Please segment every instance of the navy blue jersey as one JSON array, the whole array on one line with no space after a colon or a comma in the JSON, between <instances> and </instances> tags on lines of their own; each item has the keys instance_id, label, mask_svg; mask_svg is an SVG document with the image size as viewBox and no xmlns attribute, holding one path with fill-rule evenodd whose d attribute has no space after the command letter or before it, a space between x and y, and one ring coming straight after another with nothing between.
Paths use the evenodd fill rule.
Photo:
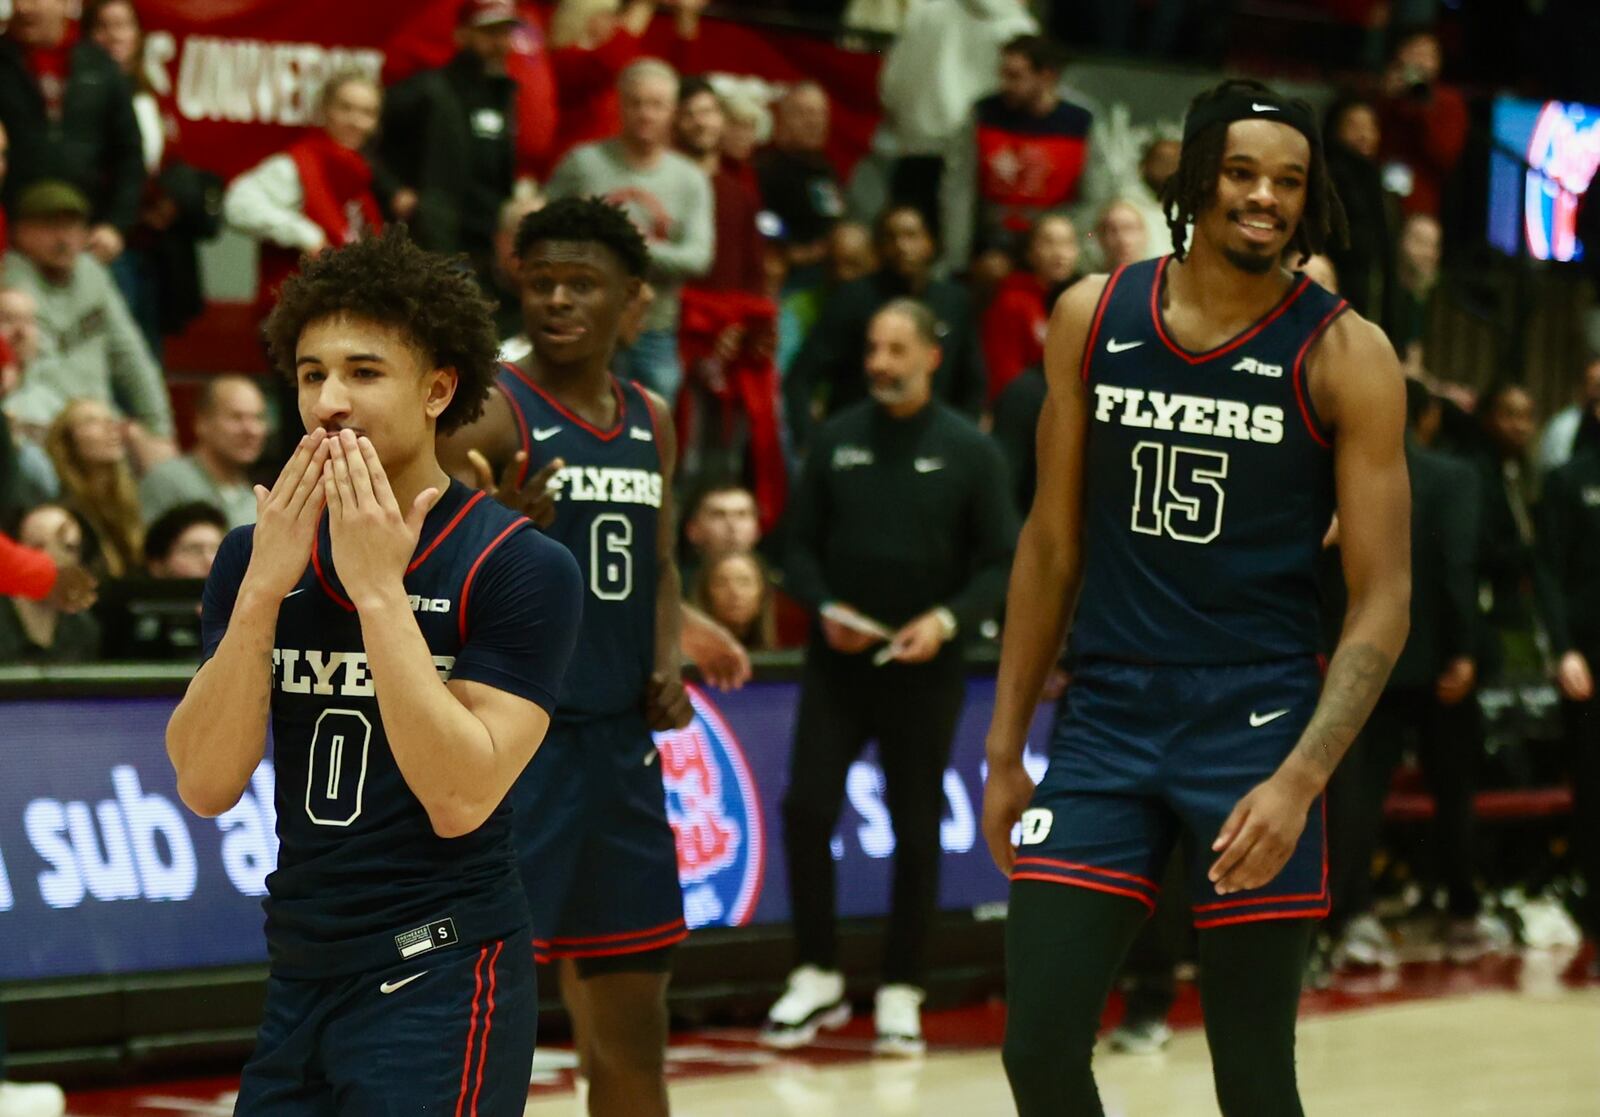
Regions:
<instances>
[{"instance_id":1,"label":"navy blue jersey","mask_svg":"<svg viewBox=\"0 0 1600 1117\"><path fill-rule=\"evenodd\" d=\"M1160 297L1169 257L1128 265L1111 277L1094 314L1082 367L1090 409L1084 484L1084 579L1070 642L1075 655L1146 663L1230 664L1317 653L1320 646L1315 561L1335 507L1331 435L1317 417L1305 383L1305 356L1347 304L1307 278L1298 278L1277 307L1230 342L1204 353L1188 353L1169 337L1160 318Z\"/></svg>"},{"instance_id":2,"label":"navy blue jersey","mask_svg":"<svg viewBox=\"0 0 1600 1117\"><path fill-rule=\"evenodd\" d=\"M325 516L307 571L281 604L274 644L271 707L279 860L267 883L267 937L274 970L279 976L316 978L383 968L438 947L504 937L529 921L511 842L509 804L504 803L474 832L451 840L438 837L389 749L357 614L338 580ZM521 516L455 482L427 516L404 585L440 677L476 681L553 709L576 637L582 598L573 559ZM241 527L225 538L207 582L202 613L207 657L222 641L252 551L253 527Z\"/></svg>"},{"instance_id":3,"label":"navy blue jersey","mask_svg":"<svg viewBox=\"0 0 1600 1117\"><path fill-rule=\"evenodd\" d=\"M546 534L565 545L577 560L587 591L578 645L557 712L564 721L604 717L640 708L654 661L655 612L658 577L657 542L663 483L654 412L640 386L611 379L617 402L617 418L610 430L600 430L571 412L515 365L504 365L497 382L511 406L526 459L523 479L557 457L566 464L554 479L556 516Z\"/></svg>"}]
</instances>

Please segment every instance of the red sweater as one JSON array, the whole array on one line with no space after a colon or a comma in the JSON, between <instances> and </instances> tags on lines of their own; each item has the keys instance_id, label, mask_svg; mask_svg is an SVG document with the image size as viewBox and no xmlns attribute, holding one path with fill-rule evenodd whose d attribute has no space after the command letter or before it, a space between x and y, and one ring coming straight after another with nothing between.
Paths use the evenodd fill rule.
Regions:
<instances>
[{"instance_id":1,"label":"red sweater","mask_svg":"<svg viewBox=\"0 0 1600 1117\"><path fill-rule=\"evenodd\" d=\"M982 319L982 343L988 371L987 401L991 406L1002 390L1020 373L1043 360L1043 348L1049 317L1045 304L1045 288L1031 272L1014 271L1003 280Z\"/></svg>"},{"instance_id":2,"label":"red sweater","mask_svg":"<svg viewBox=\"0 0 1600 1117\"><path fill-rule=\"evenodd\" d=\"M617 78L630 63L643 55L642 40L620 29L606 43L593 50L572 46L550 50L549 57L557 98L556 137L547 160L552 168L567 151L580 144L608 138L620 131L620 101L616 88Z\"/></svg>"},{"instance_id":3,"label":"red sweater","mask_svg":"<svg viewBox=\"0 0 1600 1117\"><path fill-rule=\"evenodd\" d=\"M1429 101L1421 102L1405 97L1385 99L1380 106L1382 160L1405 163L1413 173L1412 193L1401 200L1401 208L1406 215L1421 213L1439 217L1445 183L1457 165L1465 146L1469 125L1468 109L1462 95L1452 87L1436 83Z\"/></svg>"},{"instance_id":4,"label":"red sweater","mask_svg":"<svg viewBox=\"0 0 1600 1117\"><path fill-rule=\"evenodd\" d=\"M42 600L52 591L57 577L57 568L49 555L42 551L24 546L0 532L0 595L21 597L31 600Z\"/></svg>"}]
</instances>

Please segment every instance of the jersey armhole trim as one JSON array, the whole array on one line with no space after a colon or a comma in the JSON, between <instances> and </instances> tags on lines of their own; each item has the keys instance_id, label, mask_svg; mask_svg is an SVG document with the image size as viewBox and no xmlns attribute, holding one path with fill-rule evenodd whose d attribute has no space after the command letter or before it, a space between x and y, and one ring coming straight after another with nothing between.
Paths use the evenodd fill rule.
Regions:
<instances>
[{"instance_id":1,"label":"jersey armhole trim","mask_svg":"<svg viewBox=\"0 0 1600 1117\"><path fill-rule=\"evenodd\" d=\"M465 646L468 639L468 622L470 591L480 567L505 539L519 529L532 526L531 521L519 515L512 523L505 528L488 543L474 561L463 581L460 597L460 606L458 618L458 630L461 646Z\"/></svg>"},{"instance_id":2,"label":"jersey armhole trim","mask_svg":"<svg viewBox=\"0 0 1600 1117\"><path fill-rule=\"evenodd\" d=\"M1080 380L1085 384L1089 383L1091 359L1096 349L1100 328L1114 288L1128 265L1122 265L1109 278L1098 301L1080 365Z\"/></svg>"},{"instance_id":3,"label":"jersey armhole trim","mask_svg":"<svg viewBox=\"0 0 1600 1117\"><path fill-rule=\"evenodd\" d=\"M518 478L519 487L525 484L531 464L531 440L527 421L522 409L511 392L500 379L496 378L494 386L504 397L510 409L517 427L524 460ZM504 365L505 369L511 369L510 365Z\"/></svg>"},{"instance_id":4,"label":"jersey armhole trim","mask_svg":"<svg viewBox=\"0 0 1600 1117\"><path fill-rule=\"evenodd\" d=\"M1317 414L1304 381L1304 365L1309 352L1337 318L1350 307L1347 301L1340 300L1324 317L1306 338L1295 358L1292 377L1295 396L1302 417L1308 431L1316 442L1325 449L1332 449L1332 434Z\"/></svg>"}]
</instances>

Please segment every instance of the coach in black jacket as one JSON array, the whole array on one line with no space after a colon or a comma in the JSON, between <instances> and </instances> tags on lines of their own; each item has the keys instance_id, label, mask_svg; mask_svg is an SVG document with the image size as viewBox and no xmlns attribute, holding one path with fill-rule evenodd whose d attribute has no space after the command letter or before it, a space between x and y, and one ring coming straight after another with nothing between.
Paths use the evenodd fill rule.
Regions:
<instances>
[{"instance_id":1,"label":"coach in black jacket","mask_svg":"<svg viewBox=\"0 0 1600 1117\"><path fill-rule=\"evenodd\" d=\"M104 263L121 254L123 234L135 225L146 176L130 86L115 62L97 45L86 40L69 45L64 3L32 5L37 11L17 13L0 44L0 121L9 136L9 169L3 193L8 209L30 184L45 179L65 180L78 187L91 202L91 248Z\"/></svg>"}]
</instances>

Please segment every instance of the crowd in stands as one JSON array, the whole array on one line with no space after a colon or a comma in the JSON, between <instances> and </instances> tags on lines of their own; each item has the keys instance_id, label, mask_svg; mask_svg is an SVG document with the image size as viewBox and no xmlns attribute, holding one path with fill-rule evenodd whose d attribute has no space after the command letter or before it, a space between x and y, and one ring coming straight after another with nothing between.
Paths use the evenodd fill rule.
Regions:
<instances>
[{"instance_id":1,"label":"crowd in stands","mask_svg":"<svg viewBox=\"0 0 1600 1117\"><path fill-rule=\"evenodd\" d=\"M273 467L272 424L294 426L279 385L218 369L199 396L191 430L178 431L160 359L163 341L199 310L194 246L225 224L259 243L262 305L301 258L401 221L424 247L465 255L495 304L508 360L524 354L514 242L518 222L547 199L600 194L626 209L650 244L650 281L615 367L673 402L682 448L685 595L755 651L805 643L808 614L784 593L786 507L819 424L864 400L869 323L886 304L910 297L931 310L938 341L933 393L995 440L1020 517L1033 499L1033 434L1046 389L1040 366L1052 304L1080 276L1169 252L1176 237L1159 200L1177 165L1176 119L1108 130L1120 106L1099 106L1072 90L1067 55L1019 0L921 0L887 51L881 74L882 119L868 155L848 176L830 161L830 94L805 80L763 103L745 86L695 72L702 0L560 0L547 21L548 69L534 75L512 45L527 12L507 0L465 0L450 61L385 89L364 71L339 71L325 83L318 126L225 184L171 156L171 130L143 76L139 0L91 0L73 23L66 0L16 0L0 48L0 117L6 252L0 270L0 519L10 580L0 601L0 663L86 661L104 654L193 657L195 619L161 583L182 582L191 602L225 531L255 518L254 483ZM1466 100L1449 82L1438 36L1423 28L1396 36L1384 68L1333 99L1325 117L1326 154L1353 236L1305 269L1386 330L1414 380L1411 446L1419 462L1417 500L1470 505L1471 522L1450 521L1452 570L1419 627L1438 631L1386 723L1416 728L1469 708L1481 687L1551 677L1573 709L1592 709L1591 663L1600 641L1593 549L1600 437L1600 356L1574 371L1573 402L1542 423L1531 394L1510 379L1474 396L1430 376L1423 338L1444 255L1441 212L1468 135ZM1462 856L1470 856L1470 770L1435 780ZM668 58L645 56L642 37L653 19L670 21L676 46ZM1481 754L1485 726L1474 714L1451 721L1460 753ZM524 128L529 97L557 106L542 136ZM1470 921L1477 904L1453 892L1452 913ZM83 571L99 583L101 604L89 611ZM1367 935L1366 911L1349 911L1346 926Z\"/></svg>"}]
</instances>

